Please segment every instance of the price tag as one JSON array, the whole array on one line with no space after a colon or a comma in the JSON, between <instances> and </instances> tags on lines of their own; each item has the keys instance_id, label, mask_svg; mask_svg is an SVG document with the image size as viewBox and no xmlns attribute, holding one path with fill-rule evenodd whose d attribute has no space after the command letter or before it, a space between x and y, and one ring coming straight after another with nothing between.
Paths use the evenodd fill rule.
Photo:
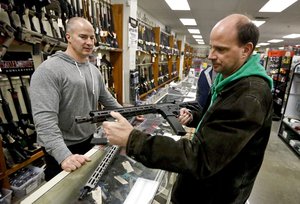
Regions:
<instances>
[{"instance_id":1,"label":"price tag","mask_svg":"<svg viewBox=\"0 0 300 204\"><path fill-rule=\"evenodd\" d=\"M129 183L126 181L126 180L119 176L114 176L114 178L120 182L120 183L124 185Z\"/></svg>"},{"instance_id":2,"label":"price tag","mask_svg":"<svg viewBox=\"0 0 300 204\"><path fill-rule=\"evenodd\" d=\"M287 138L288 135L286 131L285 132L284 130L282 134L284 138Z\"/></svg>"},{"instance_id":3,"label":"price tag","mask_svg":"<svg viewBox=\"0 0 300 204\"><path fill-rule=\"evenodd\" d=\"M126 162L122 162L122 164L124 168L127 172L128 173L135 171L134 170L131 165L129 161L124 161Z\"/></svg>"}]
</instances>

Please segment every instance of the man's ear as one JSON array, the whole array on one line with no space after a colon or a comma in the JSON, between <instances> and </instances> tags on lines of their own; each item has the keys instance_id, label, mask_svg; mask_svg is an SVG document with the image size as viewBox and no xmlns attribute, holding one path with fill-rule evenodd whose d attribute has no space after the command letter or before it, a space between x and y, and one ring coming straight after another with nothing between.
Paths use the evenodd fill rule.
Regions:
<instances>
[{"instance_id":1,"label":"man's ear","mask_svg":"<svg viewBox=\"0 0 300 204\"><path fill-rule=\"evenodd\" d=\"M253 43L252 42L248 42L248 43L244 45L244 47L243 51L242 56L248 58L248 56L250 56L253 51L254 47L253 48Z\"/></svg>"},{"instance_id":2,"label":"man's ear","mask_svg":"<svg viewBox=\"0 0 300 204\"><path fill-rule=\"evenodd\" d=\"M69 33L66 33L66 38L68 42L70 38L71 37Z\"/></svg>"}]
</instances>

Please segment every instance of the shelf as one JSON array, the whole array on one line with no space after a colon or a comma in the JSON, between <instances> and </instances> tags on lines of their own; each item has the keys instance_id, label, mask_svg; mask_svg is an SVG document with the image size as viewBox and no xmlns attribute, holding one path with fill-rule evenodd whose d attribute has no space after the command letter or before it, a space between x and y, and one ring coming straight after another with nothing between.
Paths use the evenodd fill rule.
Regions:
<instances>
[{"instance_id":1,"label":"shelf","mask_svg":"<svg viewBox=\"0 0 300 204\"><path fill-rule=\"evenodd\" d=\"M30 158L23 162L15 165L11 168L7 170L6 171L4 174L1 174L0 179L1 180L6 177L14 173L18 170L28 165L34 161L42 157L43 155L44 157L44 154L42 150L39 151L35 154L30 157Z\"/></svg>"},{"instance_id":2,"label":"shelf","mask_svg":"<svg viewBox=\"0 0 300 204\"><path fill-rule=\"evenodd\" d=\"M174 77L171 79L170 79L167 81L161 84L150 90L145 93L141 94L140 97L142 100L144 98L151 93L156 90L175 80L179 77L177 76L175 77Z\"/></svg>"},{"instance_id":3,"label":"shelf","mask_svg":"<svg viewBox=\"0 0 300 204\"><path fill-rule=\"evenodd\" d=\"M284 141L285 144L292 150L293 150L293 151L298 157L300 160L300 148L299 150L296 148L290 145L289 141L285 138L281 135L283 134L278 133L279 138Z\"/></svg>"},{"instance_id":4,"label":"shelf","mask_svg":"<svg viewBox=\"0 0 300 204\"><path fill-rule=\"evenodd\" d=\"M136 66L148 66L154 64L152 63L145 63L141 64L136 64Z\"/></svg>"},{"instance_id":5,"label":"shelf","mask_svg":"<svg viewBox=\"0 0 300 204\"><path fill-rule=\"evenodd\" d=\"M300 138L300 133L298 132L296 132L298 131L294 129L290 124L283 120L282 123L283 121L283 125L284 123L288 128L289 126L289 130L290 129L296 134L299 136L299 140Z\"/></svg>"}]
</instances>

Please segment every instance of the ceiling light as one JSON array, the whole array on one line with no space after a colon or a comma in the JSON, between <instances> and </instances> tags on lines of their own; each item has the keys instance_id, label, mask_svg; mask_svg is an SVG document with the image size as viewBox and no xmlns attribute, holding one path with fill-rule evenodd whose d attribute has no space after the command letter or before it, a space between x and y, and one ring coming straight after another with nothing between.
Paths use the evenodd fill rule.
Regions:
<instances>
[{"instance_id":1,"label":"ceiling light","mask_svg":"<svg viewBox=\"0 0 300 204\"><path fill-rule=\"evenodd\" d=\"M297 1L298 0L270 0L258 11L261 12L280 12L284 10L291 5Z\"/></svg>"},{"instance_id":2,"label":"ceiling light","mask_svg":"<svg viewBox=\"0 0 300 204\"><path fill-rule=\"evenodd\" d=\"M253 20L251 21L258 27L265 23L267 21L263 21Z\"/></svg>"},{"instance_id":3,"label":"ceiling light","mask_svg":"<svg viewBox=\"0 0 300 204\"><path fill-rule=\"evenodd\" d=\"M284 50L284 47L280 47L277 49L281 50Z\"/></svg>"},{"instance_id":4,"label":"ceiling light","mask_svg":"<svg viewBox=\"0 0 300 204\"><path fill-rule=\"evenodd\" d=\"M189 33L194 34L200 34L200 30L198 29L188 29Z\"/></svg>"},{"instance_id":5,"label":"ceiling light","mask_svg":"<svg viewBox=\"0 0 300 204\"><path fill-rule=\"evenodd\" d=\"M188 25L193 26L197 25L196 21L194 20L196 19L184 18L180 18L180 20L183 24L184 25Z\"/></svg>"},{"instance_id":6,"label":"ceiling light","mask_svg":"<svg viewBox=\"0 0 300 204\"><path fill-rule=\"evenodd\" d=\"M195 38L202 38L202 35L192 35L194 39Z\"/></svg>"},{"instance_id":7,"label":"ceiling light","mask_svg":"<svg viewBox=\"0 0 300 204\"><path fill-rule=\"evenodd\" d=\"M260 43L257 45L264 46L269 45L271 43Z\"/></svg>"},{"instance_id":8,"label":"ceiling light","mask_svg":"<svg viewBox=\"0 0 300 204\"><path fill-rule=\"evenodd\" d=\"M204 42L204 40L202 39L194 39L198 42Z\"/></svg>"},{"instance_id":9,"label":"ceiling light","mask_svg":"<svg viewBox=\"0 0 300 204\"><path fill-rule=\"evenodd\" d=\"M271 43L276 43L284 41L285 40L279 39L274 39L267 41Z\"/></svg>"},{"instance_id":10,"label":"ceiling light","mask_svg":"<svg viewBox=\"0 0 300 204\"><path fill-rule=\"evenodd\" d=\"M198 42L198 44L204 45L206 43L202 42Z\"/></svg>"},{"instance_id":11,"label":"ceiling light","mask_svg":"<svg viewBox=\"0 0 300 204\"><path fill-rule=\"evenodd\" d=\"M190 7L187 1L188 0L165 0L165 1L171 9L172 10L190 10Z\"/></svg>"},{"instance_id":12,"label":"ceiling light","mask_svg":"<svg viewBox=\"0 0 300 204\"><path fill-rule=\"evenodd\" d=\"M300 36L300 34L292 34L288 35L282 37L284 38L299 38Z\"/></svg>"}]
</instances>

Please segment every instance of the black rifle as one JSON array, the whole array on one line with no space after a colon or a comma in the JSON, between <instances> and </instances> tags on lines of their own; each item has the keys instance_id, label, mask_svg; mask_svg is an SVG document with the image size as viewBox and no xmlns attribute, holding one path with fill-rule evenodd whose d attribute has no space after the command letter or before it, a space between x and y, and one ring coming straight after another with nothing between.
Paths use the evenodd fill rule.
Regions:
<instances>
[{"instance_id":1,"label":"black rifle","mask_svg":"<svg viewBox=\"0 0 300 204\"><path fill-rule=\"evenodd\" d=\"M31 107L31 103L30 99L26 85L24 85L23 81L22 76L19 76L21 83L20 89L21 89L22 94L25 105L29 118L30 121L33 125L32 111Z\"/></svg>"},{"instance_id":2,"label":"black rifle","mask_svg":"<svg viewBox=\"0 0 300 204\"><path fill-rule=\"evenodd\" d=\"M7 38L1 45L0 56L0 60L2 59L11 43L14 41L15 37L14 38L15 29L6 23L0 20L0 32L4 34L4 35L8 37Z\"/></svg>"},{"instance_id":3,"label":"black rifle","mask_svg":"<svg viewBox=\"0 0 300 204\"><path fill-rule=\"evenodd\" d=\"M28 135L27 130L28 128L33 129L34 129L34 127L31 123L30 125L29 122L30 114L26 114L22 113L22 111L18 96L18 92L15 91L13 86L12 81L9 75L7 75L7 77L10 83L11 89L9 89L9 91L11 94L15 108L19 121L18 120L18 125L14 125L10 128L13 129L17 129L17 127L20 127L22 129L23 133L22 135L20 132L16 132L16 135L19 135L24 138L27 144L28 148L28 149L32 150L36 148L33 145L34 142L33 142L35 135L35 133L31 134L33 135ZM4 107L2 102L2 107L5 108L4 113L7 112L7 116L6 114L5 117L9 124L10 123L14 123L11 112L9 108L8 104L4 98L1 90L1 95L2 101L6 103L8 105Z\"/></svg>"},{"instance_id":4,"label":"black rifle","mask_svg":"<svg viewBox=\"0 0 300 204\"><path fill-rule=\"evenodd\" d=\"M108 35L110 39L110 43L111 47L118 48L118 43L116 38L116 34L114 28L114 23L112 10L112 6L110 2L109 3L107 8L108 10L108 24L109 22L108 30L108 34L110 35Z\"/></svg>"},{"instance_id":5,"label":"black rifle","mask_svg":"<svg viewBox=\"0 0 300 204\"><path fill-rule=\"evenodd\" d=\"M88 122L95 123L102 122L108 120L112 118L110 114L111 111L119 112L123 117L128 118L134 116L143 115L153 113L159 113L167 120L174 131L176 135L184 136L187 133L179 122L177 118L180 108L185 107L195 110L198 104L195 100L194 102L172 103L173 102L167 103L144 105L136 106L119 108L111 110L96 111L92 111L89 113L89 117L85 117L79 116L75 117L75 121L78 123L83 123Z\"/></svg>"},{"instance_id":6,"label":"black rifle","mask_svg":"<svg viewBox=\"0 0 300 204\"><path fill-rule=\"evenodd\" d=\"M20 129L17 123L13 120L13 116L10 109L8 102L6 101L4 97L1 88L0 90L0 94L1 98L0 102L2 105L2 109L7 123L4 127L4 125L1 118L1 123L2 131L1 133L3 137L9 134L7 133L10 132L14 137L14 139L10 139L13 137L9 137L9 138L7 141L8 145L10 144L14 144L13 147L14 145L14 150L16 150L21 158L22 162L24 158L28 157L28 156L24 150L22 150L21 146L27 146L23 143L26 143L23 133L21 133ZM15 140L19 143L19 146L15 146L16 145Z\"/></svg>"},{"instance_id":7,"label":"black rifle","mask_svg":"<svg viewBox=\"0 0 300 204\"><path fill-rule=\"evenodd\" d=\"M16 163L20 163L24 161L29 158L28 154L26 152L22 147L22 146L19 141L20 140L17 140L9 133L8 128L9 130L8 124L4 124L1 117L0 118L0 132L4 146L9 152L13 158L13 161Z\"/></svg>"},{"instance_id":8,"label":"black rifle","mask_svg":"<svg viewBox=\"0 0 300 204\"><path fill-rule=\"evenodd\" d=\"M83 16L82 13L82 9L80 3L82 2L80 0L76 0L76 7L77 15L78 17L82 17Z\"/></svg>"},{"instance_id":9,"label":"black rifle","mask_svg":"<svg viewBox=\"0 0 300 204\"><path fill-rule=\"evenodd\" d=\"M97 8L95 4L94 0L91 0L90 5L91 3L91 16L92 14L91 18L93 26L95 31L96 39L97 40L96 45L99 45L101 42L101 40L99 32L100 32L99 27L97 24L97 20L95 19L99 16L95 14L97 13L97 12L96 8Z\"/></svg>"}]
</instances>

